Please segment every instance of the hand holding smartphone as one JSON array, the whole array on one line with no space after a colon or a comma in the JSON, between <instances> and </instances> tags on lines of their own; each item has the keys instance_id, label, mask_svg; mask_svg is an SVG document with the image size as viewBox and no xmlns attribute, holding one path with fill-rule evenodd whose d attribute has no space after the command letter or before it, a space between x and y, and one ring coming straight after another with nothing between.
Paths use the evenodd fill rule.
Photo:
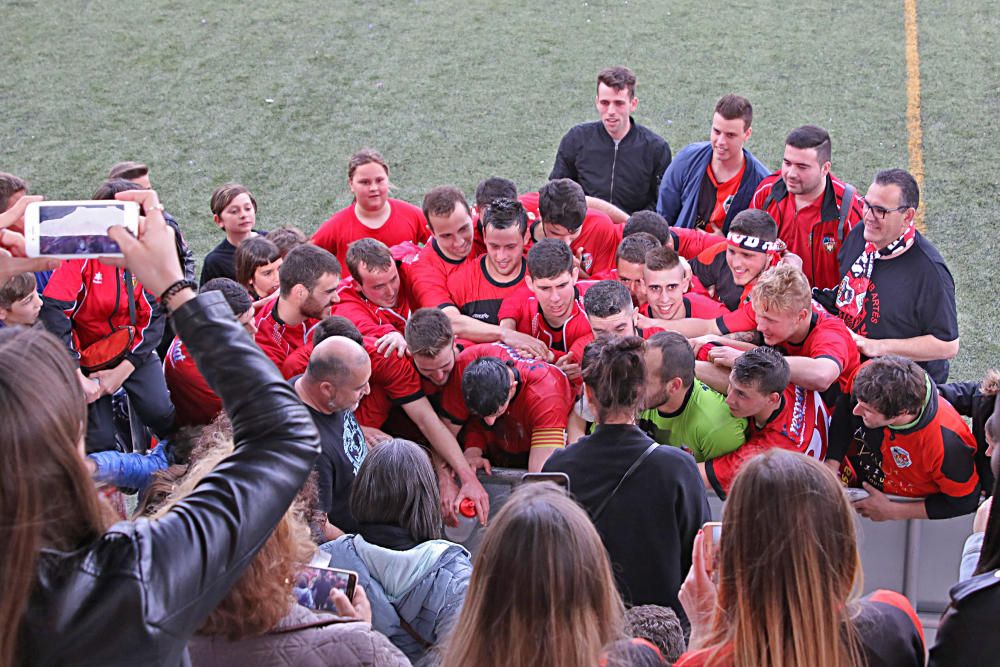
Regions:
<instances>
[{"instance_id":1,"label":"hand holding smartphone","mask_svg":"<svg viewBox=\"0 0 1000 667\"><path fill-rule=\"evenodd\" d=\"M43 201L30 203L24 212L26 256L69 259L107 257L123 257L122 252L117 243L108 237L108 228L117 225L124 227L134 235L138 234L139 205L134 201L99 200L95 201Z\"/></svg>"},{"instance_id":2,"label":"hand holding smartphone","mask_svg":"<svg viewBox=\"0 0 1000 667\"><path fill-rule=\"evenodd\" d=\"M323 611L338 613L332 594L333 590L339 590L346 596L349 601L353 600L357 581L357 573L353 571L319 566L303 566L296 575L293 593L299 604L315 611Z\"/></svg>"}]
</instances>

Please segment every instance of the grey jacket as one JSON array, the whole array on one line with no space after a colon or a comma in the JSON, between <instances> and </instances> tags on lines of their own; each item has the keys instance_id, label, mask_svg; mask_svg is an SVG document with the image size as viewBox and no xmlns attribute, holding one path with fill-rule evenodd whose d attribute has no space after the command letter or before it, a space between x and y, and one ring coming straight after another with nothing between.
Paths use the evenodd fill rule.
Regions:
<instances>
[{"instance_id":1,"label":"grey jacket","mask_svg":"<svg viewBox=\"0 0 1000 667\"><path fill-rule=\"evenodd\" d=\"M409 661L386 637L373 630L368 623L345 621L329 614L319 614L296 604L285 618L268 634L231 642L224 637L195 636L188 645L193 666L218 667L278 667L285 666L308 667L328 667L334 665L344 667L386 667L409 666Z\"/></svg>"},{"instance_id":2,"label":"grey jacket","mask_svg":"<svg viewBox=\"0 0 1000 667\"><path fill-rule=\"evenodd\" d=\"M400 622L401 615L417 634L430 644L436 644L446 638L461 610L472 569L470 555L462 546L445 540L431 540L406 551L398 551L377 546L365 541L360 535L347 535L319 547L330 556L327 566L357 571L359 585L363 586L371 604L374 628L385 635L415 663L424 656L426 647L404 630Z\"/></svg>"}]
</instances>

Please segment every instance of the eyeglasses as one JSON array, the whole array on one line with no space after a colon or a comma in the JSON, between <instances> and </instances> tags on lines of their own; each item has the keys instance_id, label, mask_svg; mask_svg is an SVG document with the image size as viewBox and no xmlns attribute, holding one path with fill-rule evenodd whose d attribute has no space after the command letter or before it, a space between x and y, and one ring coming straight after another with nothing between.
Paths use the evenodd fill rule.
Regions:
<instances>
[{"instance_id":1,"label":"eyeglasses","mask_svg":"<svg viewBox=\"0 0 1000 667\"><path fill-rule=\"evenodd\" d=\"M876 220L883 220L888 213L895 212L902 212L907 210L911 207L905 205L894 208L887 208L871 204L866 198L862 197L863 213L870 210Z\"/></svg>"}]
</instances>

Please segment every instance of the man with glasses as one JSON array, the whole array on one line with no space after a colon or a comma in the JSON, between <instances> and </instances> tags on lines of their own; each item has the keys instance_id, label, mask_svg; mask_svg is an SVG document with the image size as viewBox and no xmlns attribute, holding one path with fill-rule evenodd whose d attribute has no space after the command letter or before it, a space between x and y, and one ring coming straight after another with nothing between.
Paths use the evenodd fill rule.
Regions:
<instances>
[{"instance_id":1,"label":"man with glasses","mask_svg":"<svg viewBox=\"0 0 1000 667\"><path fill-rule=\"evenodd\" d=\"M841 316L852 331L859 350L864 358L900 355L919 363L937 383L946 382L951 358L957 355L959 343L954 281L940 253L913 225L919 201L919 188L912 175L901 168L878 171L863 200L863 224L856 227L847 238L839 255L842 278L838 287L814 294L826 307Z\"/></svg>"},{"instance_id":2,"label":"man with glasses","mask_svg":"<svg viewBox=\"0 0 1000 667\"><path fill-rule=\"evenodd\" d=\"M813 287L823 289L835 287L843 274L838 265L839 252L849 233L861 219L860 203L851 186L848 201L843 202L848 186L831 173L831 140L827 131L814 125L805 125L794 130L787 136L780 172L767 177L761 183L753 197L751 208L764 210L777 222L779 238L787 245L787 250L802 258L802 270Z\"/></svg>"}]
</instances>

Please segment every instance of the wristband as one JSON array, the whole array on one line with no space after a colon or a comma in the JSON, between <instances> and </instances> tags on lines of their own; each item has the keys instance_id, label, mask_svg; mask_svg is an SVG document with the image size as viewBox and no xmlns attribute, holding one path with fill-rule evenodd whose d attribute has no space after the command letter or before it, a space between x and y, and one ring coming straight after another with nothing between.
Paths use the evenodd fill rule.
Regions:
<instances>
[{"instance_id":1,"label":"wristband","mask_svg":"<svg viewBox=\"0 0 1000 667\"><path fill-rule=\"evenodd\" d=\"M159 299L162 304L170 298L182 290L188 288L197 291L198 285L192 280L182 279L174 282L160 295Z\"/></svg>"}]
</instances>

